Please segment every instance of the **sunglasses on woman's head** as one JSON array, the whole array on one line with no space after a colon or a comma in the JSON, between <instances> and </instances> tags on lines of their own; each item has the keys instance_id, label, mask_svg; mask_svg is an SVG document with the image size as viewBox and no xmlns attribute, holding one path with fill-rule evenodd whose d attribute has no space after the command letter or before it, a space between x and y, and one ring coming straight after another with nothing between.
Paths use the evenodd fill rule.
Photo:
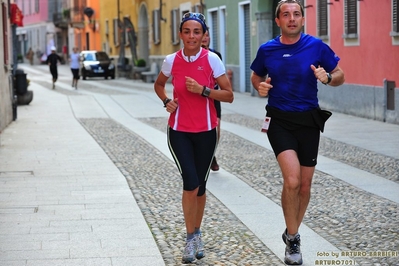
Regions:
<instances>
[{"instance_id":1,"label":"sunglasses on woman's head","mask_svg":"<svg viewBox=\"0 0 399 266\"><path fill-rule=\"evenodd\" d=\"M182 17L182 21L183 21L190 18L198 19L205 23L205 16L203 14L199 13L187 12L189 13L185 13Z\"/></svg>"}]
</instances>

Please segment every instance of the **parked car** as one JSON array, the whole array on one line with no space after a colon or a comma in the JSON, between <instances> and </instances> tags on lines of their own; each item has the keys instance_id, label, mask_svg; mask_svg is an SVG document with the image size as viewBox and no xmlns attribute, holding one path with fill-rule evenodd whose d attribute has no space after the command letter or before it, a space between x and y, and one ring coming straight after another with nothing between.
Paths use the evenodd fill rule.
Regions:
<instances>
[{"instance_id":1,"label":"parked car","mask_svg":"<svg viewBox=\"0 0 399 266\"><path fill-rule=\"evenodd\" d=\"M80 59L81 65L80 70L80 74L84 80L88 77L103 77L107 80L109 76L110 77L115 80L115 66L113 63L113 58L109 58L109 57L105 52L99 51L82 51L80 54Z\"/></svg>"}]
</instances>

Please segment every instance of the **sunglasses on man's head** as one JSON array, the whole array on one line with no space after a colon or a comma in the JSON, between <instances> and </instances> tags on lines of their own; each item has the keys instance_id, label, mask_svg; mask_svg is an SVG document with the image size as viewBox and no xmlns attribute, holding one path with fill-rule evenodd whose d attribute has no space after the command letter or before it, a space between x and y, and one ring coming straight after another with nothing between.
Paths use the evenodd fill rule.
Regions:
<instances>
[{"instance_id":1,"label":"sunglasses on man's head","mask_svg":"<svg viewBox=\"0 0 399 266\"><path fill-rule=\"evenodd\" d=\"M188 12L183 15L182 20L183 22L186 19L191 18L198 19L205 23L205 16L203 14L199 13Z\"/></svg>"},{"instance_id":2,"label":"sunglasses on man's head","mask_svg":"<svg viewBox=\"0 0 399 266\"><path fill-rule=\"evenodd\" d=\"M296 3L300 4L300 1L298 0L282 0L278 2L278 4L287 3Z\"/></svg>"}]
</instances>

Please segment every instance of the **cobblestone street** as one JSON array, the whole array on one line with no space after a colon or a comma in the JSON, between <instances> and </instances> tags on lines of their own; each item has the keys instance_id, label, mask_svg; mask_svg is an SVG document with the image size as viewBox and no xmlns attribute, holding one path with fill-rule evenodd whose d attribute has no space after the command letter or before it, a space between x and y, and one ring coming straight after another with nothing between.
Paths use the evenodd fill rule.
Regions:
<instances>
[{"instance_id":1,"label":"cobblestone street","mask_svg":"<svg viewBox=\"0 0 399 266\"><path fill-rule=\"evenodd\" d=\"M26 71L32 76L30 89L34 90L35 97L31 105L19 107L20 118L2 134L0 154L1 165L0 234L0 265L144 265L180 265L185 233L185 229L181 207L181 178L166 146L166 127L167 115L152 89L152 84L122 79L103 81L96 80L80 81L78 91L70 87L69 74L62 75L55 91L50 90L50 79L43 78L39 73L47 73L45 67L27 67ZM394 154L399 144L399 126L362 119L362 123L368 123L374 130L363 135L357 132L355 125L361 119L336 113L327 123L326 133L321 135L318 165L313 180L311 200L300 231L305 265L399 265L399 153ZM207 257L196 261L195 265L283 265L284 245L280 238L284 228L280 199L282 186L282 179L279 167L266 136L260 130L266 99L236 93L236 101L230 105L222 105L222 123L221 138L216 155L222 170L210 173L207 201L202 229ZM50 198L36 193L48 187L33 184L33 191L26 188L25 201L14 201L22 194L16 189L24 179L13 179L10 172L30 170L38 180L50 178L68 178L68 185ZM136 236L128 229L147 225L150 232L141 243L150 243L152 235L156 245L148 245L148 253L135 254L136 249L127 243ZM25 158L15 157L11 151L24 122L33 145L20 147ZM80 247L82 253L74 253L73 236L79 237L82 224L89 226L85 241L99 242L99 247ZM84 216L90 206L101 204L111 195L116 195L96 216ZM13 214L11 209L20 210L22 206L37 206L38 212L22 218ZM106 236L95 232L96 225L116 219ZM347 124L345 137L337 134L337 120ZM137 214L123 215L125 207L137 204L139 210ZM76 147L80 147L87 157L83 160L79 159ZM118 198L126 194L124 187L130 189L133 198ZM389 134L392 144L384 144L384 134ZM47 134L42 144L34 135ZM107 213L110 205L119 210L115 214ZM114 179L120 172L127 183ZM60 216L59 204L69 210ZM40 227L43 235L35 235L35 225ZM16 169L16 158L22 161L20 169ZM25 235L26 239L18 242L11 240ZM64 237L62 248L54 245ZM44 251L39 257L28 252ZM46 205L49 210L46 216L41 216ZM114 241L112 249L106 245L110 239ZM88 200L96 194L97 203ZM160 257L152 252L153 248L159 250ZM43 125L57 120L58 125ZM40 174L41 167L50 173ZM118 183L119 189L113 188L113 182ZM117 226L126 221L126 228ZM358 145L362 137L366 144ZM36 218L40 225L31 224ZM89 185L83 185L89 180L94 182ZM60 227L60 221L65 222L65 227ZM112 235L113 229L121 235ZM47 102L53 109L45 108ZM381 144L372 146L374 140ZM96 193L96 187L101 187L101 191ZM132 225L130 215L135 217ZM44 255L50 250L53 255ZM96 182L97 174L102 177ZM66 253L55 254L56 250ZM55 235L61 232L69 235ZM345 138L354 139L350 143ZM25 233L21 228L29 228ZM53 241L44 240L54 237Z\"/></svg>"}]
</instances>

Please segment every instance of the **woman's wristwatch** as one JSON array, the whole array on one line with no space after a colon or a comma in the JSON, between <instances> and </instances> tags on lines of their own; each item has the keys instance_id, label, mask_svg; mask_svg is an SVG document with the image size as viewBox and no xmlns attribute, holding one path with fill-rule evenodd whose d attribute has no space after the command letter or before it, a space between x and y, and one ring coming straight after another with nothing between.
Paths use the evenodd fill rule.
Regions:
<instances>
[{"instance_id":1,"label":"woman's wristwatch","mask_svg":"<svg viewBox=\"0 0 399 266\"><path fill-rule=\"evenodd\" d=\"M206 87L207 86L203 86L203 90L201 94L203 97L208 97L210 95L211 89Z\"/></svg>"},{"instance_id":2,"label":"woman's wristwatch","mask_svg":"<svg viewBox=\"0 0 399 266\"><path fill-rule=\"evenodd\" d=\"M168 103L172 100L168 98L165 98L163 101L164 107L166 108L167 103Z\"/></svg>"}]
</instances>

